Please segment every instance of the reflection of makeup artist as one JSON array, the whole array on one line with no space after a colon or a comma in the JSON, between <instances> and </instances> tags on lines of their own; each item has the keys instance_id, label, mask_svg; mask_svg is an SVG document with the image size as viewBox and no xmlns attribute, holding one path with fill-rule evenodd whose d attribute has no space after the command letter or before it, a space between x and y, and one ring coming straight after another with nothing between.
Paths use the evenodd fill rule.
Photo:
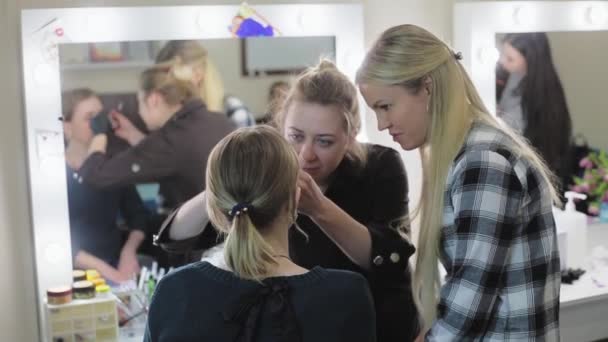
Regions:
<instances>
[{"instance_id":1,"label":"reflection of makeup artist","mask_svg":"<svg viewBox=\"0 0 608 342\"><path fill-rule=\"evenodd\" d=\"M160 186L159 192L163 199L162 207L170 209L192 197L204 189L204 170L209 152L218 141L233 130L233 125L225 116L210 112L198 96L198 92L189 81L179 79L174 73L180 66L179 62L172 62L158 65L144 71L140 78L140 89L138 96L140 115L151 133L147 136L140 132L121 115L111 114L115 131L118 136L128 141L131 147L112 157L106 154L107 138L106 131L100 129L92 140L89 149L89 157L84 163L81 169L81 175L86 182L102 188L139 183L158 182Z\"/></svg>"},{"instance_id":2,"label":"reflection of makeup artist","mask_svg":"<svg viewBox=\"0 0 608 342\"><path fill-rule=\"evenodd\" d=\"M145 237L146 211L141 199L133 186L125 186L120 188L99 190L84 182L80 174L82 164L87 157L89 143L93 138L93 132L89 126L92 118L102 110L102 104L94 92L88 89L76 89L63 94L63 122L66 144L67 182L71 240L75 267L98 270L104 278L114 282L126 281L134 273L139 272L139 263L136 255L137 249ZM123 217L130 231L126 243L122 243L123 236L117 225L118 214Z\"/></svg>"},{"instance_id":3,"label":"reflection of makeup artist","mask_svg":"<svg viewBox=\"0 0 608 342\"><path fill-rule=\"evenodd\" d=\"M572 129L571 119L562 85L554 65L550 49L549 41L545 32L508 34L503 39L501 55L497 70L497 88L498 114L509 126L529 140L530 144L536 149L560 179L562 191L569 182L569 160Z\"/></svg>"}]
</instances>

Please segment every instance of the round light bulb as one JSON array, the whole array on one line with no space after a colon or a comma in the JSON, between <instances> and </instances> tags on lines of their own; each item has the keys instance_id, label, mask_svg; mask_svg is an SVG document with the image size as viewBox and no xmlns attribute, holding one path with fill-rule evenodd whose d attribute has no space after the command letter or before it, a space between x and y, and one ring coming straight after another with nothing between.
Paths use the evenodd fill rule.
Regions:
<instances>
[{"instance_id":1,"label":"round light bulb","mask_svg":"<svg viewBox=\"0 0 608 342\"><path fill-rule=\"evenodd\" d=\"M49 243L45 249L44 252L45 259L52 264L61 264L65 263L68 259L67 254L68 254L66 249L62 247L59 243Z\"/></svg>"},{"instance_id":2,"label":"round light bulb","mask_svg":"<svg viewBox=\"0 0 608 342\"><path fill-rule=\"evenodd\" d=\"M516 25L521 25L525 26L530 24L533 22L534 16L532 10L529 6L519 6L514 9L513 14L513 20Z\"/></svg>"},{"instance_id":3,"label":"round light bulb","mask_svg":"<svg viewBox=\"0 0 608 342\"><path fill-rule=\"evenodd\" d=\"M495 47L483 47L479 49L478 56L480 63L487 65L493 65L497 63L499 59L500 55L499 50Z\"/></svg>"},{"instance_id":4,"label":"round light bulb","mask_svg":"<svg viewBox=\"0 0 608 342\"><path fill-rule=\"evenodd\" d=\"M34 72L34 79L38 85L46 85L50 84L53 78L53 74L54 72L50 65L46 63L40 63L35 67Z\"/></svg>"},{"instance_id":5,"label":"round light bulb","mask_svg":"<svg viewBox=\"0 0 608 342\"><path fill-rule=\"evenodd\" d=\"M586 19L586 20L589 24L594 25L600 25L605 23L608 19L608 13L603 7L591 6L586 9L585 15Z\"/></svg>"}]
</instances>

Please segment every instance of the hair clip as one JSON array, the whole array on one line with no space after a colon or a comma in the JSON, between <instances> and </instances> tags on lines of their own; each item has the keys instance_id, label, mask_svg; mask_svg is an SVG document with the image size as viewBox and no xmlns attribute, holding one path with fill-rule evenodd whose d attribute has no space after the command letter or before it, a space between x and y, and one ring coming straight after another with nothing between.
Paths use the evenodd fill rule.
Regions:
<instances>
[{"instance_id":1,"label":"hair clip","mask_svg":"<svg viewBox=\"0 0 608 342\"><path fill-rule=\"evenodd\" d=\"M233 218L237 216L239 216L243 213L247 213L249 210L253 210L254 207L251 204L247 203L237 203L228 213L231 218Z\"/></svg>"},{"instance_id":2,"label":"hair clip","mask_svg":"<svg viewBox=\"0 0 608 342\"><path fill-rule=\"evenodd\" d=\"M462 60L463 58L462 52L458 51L460 52L457 52L453 54L455 59L458 60Z\"/></svg>"}]
</instances>

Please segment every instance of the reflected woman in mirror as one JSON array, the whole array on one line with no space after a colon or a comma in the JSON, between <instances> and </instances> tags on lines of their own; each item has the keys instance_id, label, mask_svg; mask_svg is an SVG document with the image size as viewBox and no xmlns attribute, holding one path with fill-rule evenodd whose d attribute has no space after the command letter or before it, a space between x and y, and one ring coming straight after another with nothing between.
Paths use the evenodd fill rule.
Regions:
<instances>
[{"instance_id":1,"label":"reflected woman in mirror","mask_svg":"<svg viewBox=\"0 0 608 342\"><path fill-rule=\"evenodd\" d=\"M108 116L96 116L92 122L94 136L88 149L88 156L81 167L80 174L86 182L99 188L110 188L139 183L159 183L162 200L160 207L169 212L204 189L205 184L203 171L209 154L215 144L234 129L233 124L225 116L209 111L198 95L198 92L189 81L184 81L174 75L175 70L180 68L181 64L167 63L154 66L144 71L140 77L140 88L138 93L139 113L150 132L147 136L142 134L135 128L121 123L122 136L128 139L131 147L113 156L107 156L107 134L112 127L108 123Z\"/></svg>"},{"instance_id":2,"label":"reflected woman in mirror","mask_svg":"<svg viewBox=\"0 0 608 342\"><path fill-rule=\"evenodd\" d=\"M212 151L207 166L206 209L214 225L225 237L225 248L217 257L191 264L167 275L159 283L151 303L144 341L221 341L348 342L352 341L375 342L375 319L371 295L364 277L359 274L340 270L330 270L319 267L304 268L292 261L288 239L290 228L296 220L298 201L300 197L298 157L292 148L275 129L268 126L239 129L221 141Z\"/></svg>"},{"instance_id":3,"label":"reflected woman in mirror","mask_svg":"<svg viewBox=\"0 0 608 342\"><path fill-rule=\"evenodd\" d=\"M309 269L317 266L358 272L368 279L373 296L377 317L376 323L378 341L412 341L418 332L418 316L411 290L411 279L408 259L415 251L404 233L409 228L402 219L408 212L408 187L406 174L400 155L392 149L377 145L359 143L356 139L361 123L357 91L353 83L329 61L325 61L299 75L290 89L276 120L276 126L297 152L300 169L298 184L301 189L297 223L306 236L292 229L289 236L290 256L295 263ZM169 251L199 249L197 234L205 234L204 192L184 204L165 224L156 241ZM284 172L278 168L272 172Z\"/></svg>"},{"instance_id":4,"label":"reflected woman in mirror","mask_svg":"<svg viewBox=\"0 0 608 342\"><path fill-rule=\"evenodd\" d=\"M563 88L554 64L547 35L541 32L535 33L525 33L507 34L503 39L500 59L497 70L497 114L513 129L524 136L537 151L559 178L560 191L565 191L567 186L570 182L570 161L572 134L572 123Z\"/></svg>"},{"instance_id":5,"label":"reflected woman in mirror","mask_svg":"<svg viewBox=\"0 0 608 342\"><path fill-rule=\"evenodd\" d=\"M81 168L88 155L88 147L94 135L90 127L91 119L103 110L102 103L92 89L80 88L62 93L62 117L66 147L68 202L70 222L70 232L72 244L73 264L75 268L98 270L102 277L113 283L119 283L130 279L134 274L139 272L139 264L136 251L145 237L147 212L140 197L132 184L110 189L98 189L83 181ZM119 217L124 218L128 232L127 242L123 244L123 233L118 226Z\"/></svg>"},{"instance_id":6,"label":"reflected woman in mirror","mask_svg":"<svg viewBox=\"0 0 608 342\"><path fill-rule=\"evenodd\" d=\"M176 69L176 73L181 79L191 81L200 92L200 96L208 106L210 110L224 113L230 117L237 127L245 127L255 125L255 120L253 115L244 102L233 94L225 95L224 88L221 76L215 65L210 58L208 52L201 43L200 41L190 40L174 40L166 43L159 52L156 58L156 63L164 63L172 61L177 61L181 63L181 67ZM237 111L237 107L244 110Z\"/></svg>"},{"instance_id":7,"label":"reflected woman in mirror","mask_svg":"<svg viewBox=\"0 0 608 342\"><path fill-rule=\"evenodd\" d=\"M420 149L423 169L423 178L420 205L414 213L420 213L420 228L414 286L415 292L421 298L425 319L426 341L455 341L558 340L559 293L561 276L557 238L551 204L560 200L552 185L550 172L539 157L520 136L505 128L489 113L460 61L462 57L430 32L413 25L401 25L386 30L369 51L357 75L357 81L365 101L376 113L379 129L388 131L404 150ZM447 273L446 278L439 278L438 261L442 263Z\"/></svg>"}]
</instances>

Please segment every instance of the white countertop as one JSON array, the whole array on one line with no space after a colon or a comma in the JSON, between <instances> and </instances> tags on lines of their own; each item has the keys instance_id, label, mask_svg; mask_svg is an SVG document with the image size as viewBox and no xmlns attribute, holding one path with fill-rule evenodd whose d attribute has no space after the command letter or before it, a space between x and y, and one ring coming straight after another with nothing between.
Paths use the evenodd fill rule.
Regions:
<instances>
[{"instance_id":1,"label":"white countertop","mask_svg":"<svg viewBox=\"0 0 608 342\"><path fill-rule=\"evenodd\" d=\"M592 301L608 299L608 284L599 284L594 281L590 271L588 271L572 284L562 284L560 295L560 303L562 308L572 305L583 304ZM587 246L590 253L595 247L602 246L608 247L608 224L593 223L587 229Z\"/></svg>"}]
</instances>

